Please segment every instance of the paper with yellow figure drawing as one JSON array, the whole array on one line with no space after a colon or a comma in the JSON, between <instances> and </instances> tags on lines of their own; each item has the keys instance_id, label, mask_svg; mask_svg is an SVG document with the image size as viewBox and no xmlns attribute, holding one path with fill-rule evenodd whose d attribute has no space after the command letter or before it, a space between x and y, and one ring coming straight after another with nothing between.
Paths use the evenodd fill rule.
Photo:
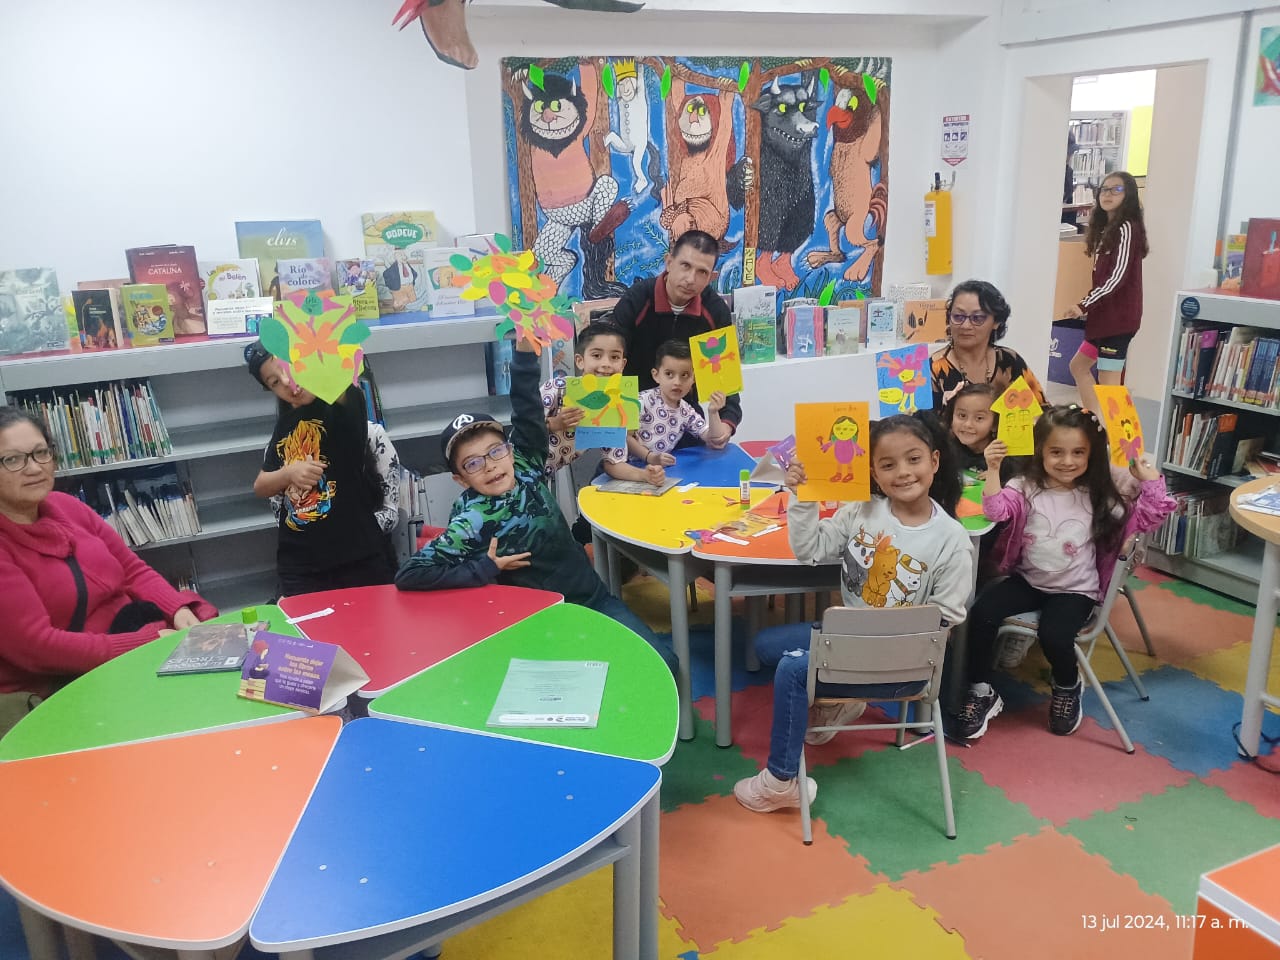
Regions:
<instances>
[{"instance_id":1,"label":"paper with yellow figure drawing","mask_svg":"<svg viewBox=\"0 0 1280 960\"><path fill-rule=\"evenodd\" d=\"M1140 459L1145 451L1143 433L1130 390L1124 385L1095 385L1095 391L1101 411L1097 411L1105 426L1110 444L1111 462L1116 466L1127 467L1135 460Z\"/></svg>"},{"instance_id":2,"label":"paper with yellow figure drawing","mask_svg":"<svg viewBox=\"0 0 1280 960\"><path fill-rule=\"evenodd\" d=\"M795 405L796 458L803 463L808 481L797 490L798 498L803 501L866 501L870 499L869 438L869 404L865 402L839 402L835 403L804 403Z\"/></svg>"},{"instance_id":3,"label":"paper with yellow figure drawing","mask_svg":"<svg viewBox=\"0 0 1280 960\"><path fill-rule=\"evenodd\" d=\"M1034 454L1033 427L1043 411L1024 377L1019 376L993 404L991 409L1000 416L996 438L1005 442L1008 456L1025 456Z\"/></svg>"},{"instance_id":4,"label":"paper with yellow figure drawing","mask_svg":"<svg viewBox=\"0 0 1280 960\"><path fill-rule=\"evenodd\" d=\"M638 377L615 374L607 378L587 374L582 376L565 378L566 388L562 407L582 409L584 416L575 429L574 444L576 448L602 447L607 448L626 447L626 433L639 427Z\"/></svg>"},{"instance_id":5,"label":"paper with yellow figure drawing","mask_svg":"<svg viewBox=\"0 0 1280 960\"><path fill-rule=\"evenodd\" d=\"M698 395L703 403L718 389L727 395L741 393L743 386L741 357L736 330L732 327L715 329L703 335L691 337L689 341Z\"/></svg>"},{"instance_id":6,"label":"paper with yellow figure drawing","mask_svg":"<svg viewBox=\"0 0 1280 960\"><path fill-rule=\"evenodd\" d=\"M283 377L331 404L356 382L363 367L362 342L370 335L369 327L356 319L352 295L309 290L290 294L275 304L275 315L260 323L259 336L265 348L282 363Z\"/></svg>"}]
</instances>

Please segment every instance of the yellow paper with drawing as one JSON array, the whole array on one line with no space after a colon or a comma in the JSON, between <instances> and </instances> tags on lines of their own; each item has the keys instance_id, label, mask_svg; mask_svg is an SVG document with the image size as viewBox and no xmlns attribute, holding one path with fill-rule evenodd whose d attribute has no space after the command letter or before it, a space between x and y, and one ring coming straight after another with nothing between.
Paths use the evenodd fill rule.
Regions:
<instances>
[{"instance_id":1,"label":"yellow paper with drawing","mask_svg":"<svg viewBox=\"0 0 1280 960\"><path fill-rule=\"evenodd\" d=\"M728 395L740 393L743 387L741 358L736 330L732 327L715 329L705 334L689 338L690 347L699 399L705 403L712 393L718 390Z\"/></svg>"},{"instance_id":2,"label":"yellow paper with drawing","mask_svg":"<svg viewBox=\"0 0 1280 960\"><path fill-rule=\"evenodd\" d=\"M803 463L808 481L797 490L798 498L803 501L866 501L870 499L869 438L869 405L865 402L795 404L796 442L796 458Z\"/></svg>"},{"instance_id":3,"label":"yellow paper with drawing","mask_svg":"<svg viewBox=\"0 0 1280 960\"><path fill-rule=\"evenodd\" d=\"M1115 466L1126 467L1133 461L1141 458L1145 451L1142 429L1130 391L1125 385L1099 385L1094 387L1101 411L1097 411L1105 426L1110 444L1111 461Z\"/></svg>"},{"instance_id":4,"label":"yellow paper with drawing","mask_svg":"<svg viewBox=\"0 0 1280 960\"><path fill-rule=\"evenodd\" d=\"M1043 411L1024 377L1019 376L992 405L991 409L1000 416L996 438L1005 442L1010 456L1025 456L1034 454L1033 428L1036 421Z\"/></svg>"}]
</instances>

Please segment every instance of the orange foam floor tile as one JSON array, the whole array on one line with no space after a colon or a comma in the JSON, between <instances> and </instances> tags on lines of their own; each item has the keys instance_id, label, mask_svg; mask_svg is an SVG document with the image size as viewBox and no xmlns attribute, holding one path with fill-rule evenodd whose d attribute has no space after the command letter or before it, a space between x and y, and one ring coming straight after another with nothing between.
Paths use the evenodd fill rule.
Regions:
<instances>
[{"instance_id":1,"label":"orange foam floor tile","mask_svg":"<svg viewBox=\"0 0 1280 960\"><path fill-rule=\"evenodd\" d=\"M1227 647L1250 637L1253 622L1247 617L1229 611L1219 610L1161 589L1156 598L1152 588L1135 591L1158 660L1179 666L1192 659ZM1113 608L1110 621L1125 649L1131 653L1140 651L1145 655L1145 647L1128 604L1120 598Z\"/></svg>"},{"instance_id":2,"label":"orange foam floor tile","mask_svg":"<svg viewBox=\"0 0 1280 960\"><path fill-rule=\"evenodd\" d=\"M807 918L786 920L776 930L755 932L743 942L722 944L714 953L715 960L778 960L782 958L817 958L878 955L889 957L926 958L930 960L972 960L961 937L942 929L933 910L917 906L905 891L896 891L886 885L880 885L867 895L851 897L839 905L817 909ZM856 952L851 939L851 931L856 931Z\"/></svg>"},{"instance_id":3,"label":"orange foam floor tile","mask_svg":"<svg viewBox=\"0 0 1280 960\"><path fill-rule=\"evenodd\" d=\"M1087 853L1078 841L1050 828L953 864L941 864L926 872L906 874L894 887L910 891L918 904L936 911L944 928L959 933L974 960L1079 960L1114 957L1136 960L1161 960L1190 957L1193 930L1178 930L1171 905L1163 898L1144 892L1132 877L1115 872L1104 858ZM1160 929L1125 927L1126 917L1157 918L1165 923Z\"/></svg>"},{"instance_id":4,"label":"orange foam floor tile","mask_svg":"<svg viewBox=\"0 0 1280 960\"><path fill-rule=\"evenodd\" d=\"M1008 711L992 722L987 734L973 749L953 751L962 766L981 775L988 785L1001 789L1010 801L1025 804L1034 815L1058 824L1115 807L1190 781L1192 774L1175 768L1168 760L1148 753L1140 744L1132 756L1122 751L1116 734L1086 716L1073 737L1056 737L1046 729L1047 706L1039 705L1022 710Z\"/></svg>"},{"instance_id":5,"label":"orange foam floor tile","mask_svg":"<svg viewBox=\"0 0 1280 960\"><path fill-rule=\"evenodd\" d=\"M666 914L678 922L682 937L705 951L724 941L745 939L755 929L778 927L785 919L804 917L823 905L837 904L851 896L869 892L885 878L870 871L864 858L850 854L843 843L829 835L821 821L814 820L814 845L802 844L799 811L787 810L763 815L746 810L730 797L714 797L663 815L661 827L660 890Z\"/></svg>"},{"instance_id":6,"label":"orange foam floor tile","mask_svg":"<svg viewBox=\"0 0 1280 960\"><path fill-rule=\"evenodd\" d=\"M1216 770L1203 779L1205 784L1219 787L1232 799L1252 805L1260 815L1280 820L1280 791L1276 775L1250 763L1240 762L1224 770ZM1262 757L1260 762L1272 770L1280 770L1280 753L1274 753Z\"/></svg>"}]
</instances>

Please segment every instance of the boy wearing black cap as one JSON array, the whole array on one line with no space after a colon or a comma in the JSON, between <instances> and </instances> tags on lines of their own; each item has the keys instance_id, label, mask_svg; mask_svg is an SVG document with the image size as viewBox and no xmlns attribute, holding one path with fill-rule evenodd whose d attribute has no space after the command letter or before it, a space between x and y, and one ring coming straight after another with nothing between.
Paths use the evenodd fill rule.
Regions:
<instances>
[{"instance_id":1,"label":"boy wearing black cap","mask_svg":"<svg viewBox=\"0 0 1280 960\"><path fill-rule=\"evenodd\" d=\"M456 481L465 488L453 507L447 529L401 566L394 581L401 590L475 587L496 582L562 593L567 602L586 606L619 621L653 646L674 669L675 659L669 644L659 640L645 623L608 592L575 539L546 481L544 469L550 447L539 388L539 366L528 342L521 340L514 351L511 378L512 429L509 441L500 423L486 412L462 413L452 420L442 435L442 451Z\"/></svg>"}]
</instances>

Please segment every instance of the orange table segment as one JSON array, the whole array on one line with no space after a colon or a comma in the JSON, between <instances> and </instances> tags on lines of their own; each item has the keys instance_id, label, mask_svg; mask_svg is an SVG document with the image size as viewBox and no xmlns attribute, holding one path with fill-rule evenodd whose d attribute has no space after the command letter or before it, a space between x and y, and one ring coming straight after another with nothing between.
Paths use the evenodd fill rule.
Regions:
<instances>
[{"instance_id":1,"label":"orange table segment","mask_svg":"<svg viewBox=\"0 0 1280 960\"><path fill-rule=\"evenodd\" d=\"M337 717L316 717L0 763L0 821L6 825L6 841L0 848L0 884L43 914L93 932L151 946L212 950L242 937L335 743L341 726Z\"/></svg>"}]
</instances>

